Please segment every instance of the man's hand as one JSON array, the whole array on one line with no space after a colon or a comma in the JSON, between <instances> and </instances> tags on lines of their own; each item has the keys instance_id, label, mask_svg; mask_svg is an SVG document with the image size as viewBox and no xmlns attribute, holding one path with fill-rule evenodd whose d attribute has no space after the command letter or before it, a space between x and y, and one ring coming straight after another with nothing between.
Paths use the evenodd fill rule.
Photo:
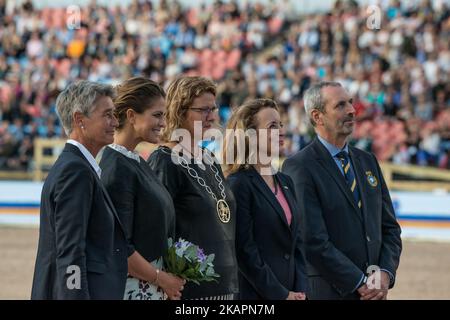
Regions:
<instances>
[{"instance_id":1,"label":"man's hand","mask_svg":"<svg viewBox=\"0 0 450 320\"><path fill-rule=\"evenodd\" d=\"M390 280L388 273L384 271L380 271L380 288L369 288L370 284L375 283L375 279L376 275L375 273L369 276L367 283L369 283L369 286L366 284L357 290L361 296L361 300L386 300L387 298L388 291Z\"/></svg>"},{"instance_id":2,"label":"man's hand","mask_svg":"<svg viewBox=\"0 0 450 320\"><path fill-rule=\"evenodd\" d=\"M363 300L363 297L368 297L368 296L373 294L374 290L375 289L369 289L365 283L364 285L357 289L357 290L361 297L361 300Z\"/></svg>"}]
</instances>

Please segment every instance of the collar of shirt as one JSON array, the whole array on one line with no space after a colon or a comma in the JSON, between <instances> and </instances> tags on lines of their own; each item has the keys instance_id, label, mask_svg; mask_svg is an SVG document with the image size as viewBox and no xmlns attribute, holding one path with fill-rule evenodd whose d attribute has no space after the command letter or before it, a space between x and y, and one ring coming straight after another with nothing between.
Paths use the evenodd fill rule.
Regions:
<instances>
[{"instance_id":1,"label":"collar of shirt","mask_svg":"<svg viewBox=\"0 0 450 320\"><path fill-rule=\"evenodd\" d=\"M71 139L70 139L66 142L75 146L80 150L83 155L88 161L99 177L100 179L101 175L101 169L93 156L84 145L75 140Z\"/></svg>"},{"instance_id":2,"label":"collar of shirt","mask_svg":"<svg viewBox=\"0 0 450 320\"><path fill-rule=\"evenodd\" d=\"M107 145L111 148L127 157L132 159L140 163L140 157L138 152L136 151L130 151L123 146L116 144L112 143L114 144Z\"/></svg>"},{"instance_id":3,"label":"collar of shirt","mask_svg":"<svg viewBox=\"0 0 450 320\"><path fill-rule=\"evenodd\" d=\"M317 136L319 140L325 147L334 159L338 153L342 151L346 151L348 154L348 144L346 143L344 147L341 149L334 145L330 143L318 135Z\"/></svg>"}]
</instances>

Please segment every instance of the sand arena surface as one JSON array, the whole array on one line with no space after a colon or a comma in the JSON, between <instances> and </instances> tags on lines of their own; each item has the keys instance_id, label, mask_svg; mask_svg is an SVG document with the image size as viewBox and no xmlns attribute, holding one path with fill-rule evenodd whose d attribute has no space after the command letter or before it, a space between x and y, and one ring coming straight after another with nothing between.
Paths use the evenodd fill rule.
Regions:
<instances>
[{"instance_id":1,"label":"sand arena surface","mask_svg":"<svg viewBox=\"0 0 450 320\"><path fill-rule=\"evenodd\" d=\"M388 299L450 299L450 247L450 243L417 242L409 240L405 240L395 288L390 291ZM30 296L38 238L38 228L22 228L0 227L0 299L29 299Z\"/></svg>"}]
</instances>

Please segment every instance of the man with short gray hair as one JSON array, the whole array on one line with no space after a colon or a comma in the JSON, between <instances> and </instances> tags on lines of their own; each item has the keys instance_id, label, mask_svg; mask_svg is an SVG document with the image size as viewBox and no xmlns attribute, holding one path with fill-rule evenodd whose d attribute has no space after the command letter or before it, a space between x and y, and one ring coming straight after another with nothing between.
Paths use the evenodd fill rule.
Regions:
<instances>
[{"instance_id":1,"label":"man with short gray hair","mask_svg":"<svg viewBox=\"0 0 450 320\"><path fill-rule=\"evenodd\" d=\"M390 196L378 163L374 155L348 145L348 137L352 134L355 123L355 112L352 99L344 88L338 82L321 82L310 87L304 94L304 106L317 135L311 144L284 162L283 171L293 178L296 189L297 200L300 205L300 225L306 259L310 290L307 294L308 299L356 299L371 300L386 299L388 290L393 287L402 247L400 235L401 231L396 219Z\"/></svg>"}]
</instances>

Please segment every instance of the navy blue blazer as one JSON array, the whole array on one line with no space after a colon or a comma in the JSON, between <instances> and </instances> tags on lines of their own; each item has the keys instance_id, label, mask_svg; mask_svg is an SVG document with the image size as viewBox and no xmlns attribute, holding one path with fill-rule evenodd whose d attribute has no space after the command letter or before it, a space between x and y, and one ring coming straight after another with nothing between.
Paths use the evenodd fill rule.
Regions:
<instances>
[{"instance_id":1,"label":"navy blue blazer","mask_svg":"<svg viewBox=\"0 0 450 320\"><path fill-rule=\"evenodd\" d=\"M123 299L127 274L127 244L125 233L113 204L101 182L97 174L78 148L70 144L66 144L63 151L53 166L44 184L41 199L39 241L32 288L31 299ZM79 283L75 280L79 271Z\"/></svg>"},{"instance_id":2,"label":"navy blue blazer","mask_svg":"<svg viewBox=\"0 0 450 320\"><path fill-rule=\"evenodd\" d=\"M299 225L299 211L295 197L294 185L289 177L279 171L275 176L281 189L288 203L292 213L291 225L288 225L284 211L272 191L254 167L231 174L227 179L234 193L237 202L236 225L236 251L239 269L239 279L240 299L261 299L282 300L287 298L289 291L306 292L307 288L307 283L306 269L303 255L301 251L301 239Z\"/></svg>"},{"instance_id":3,"label":"navy blue blazer","mask_svg":"<svg viewBox=\"0 0 450 320\"><path fill-rule=\"evenodd\" d=\"M389 193L376 158L371 154L353 147L349 146L349 153L362 201L362 209L358 208L356 203L343 175L325 146L316 138L311 144L284 162L282 171L289 175L294 181L300 208L300 228L302 232L310 288L309 299L359 299L359 295L355 290L369 266L376 265L388 271L395 277L399 262L402 246L400 235L401 229L397 222Z\"/></svg>"}]
</instances>

